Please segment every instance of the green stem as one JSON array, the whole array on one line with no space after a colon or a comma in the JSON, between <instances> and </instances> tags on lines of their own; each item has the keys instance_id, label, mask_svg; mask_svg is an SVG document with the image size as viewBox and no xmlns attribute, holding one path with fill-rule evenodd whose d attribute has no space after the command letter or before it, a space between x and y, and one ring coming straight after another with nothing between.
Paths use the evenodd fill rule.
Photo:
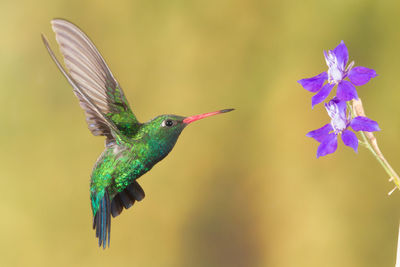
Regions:
<instances>
[{"instance_id":1,"label":"green stem","mask_svg":"<svg viewBox=\"0 0 400 267\"><path fill-rule=\"evenodd\" d=\"M364 141L360 142L373 154L377 161L378 161L389 176L391 181L395 182L396 188L400 190L400 178L399 176L394 170L385 158L379 148L375 139L371 133L371 138L368 138L364 132L360 131L359 133ZM351 113L351 117L353 118L357 116L357 115L353 109L353 108L349 102L347 102L347 105Z\"/></svg>"}]
</instances>

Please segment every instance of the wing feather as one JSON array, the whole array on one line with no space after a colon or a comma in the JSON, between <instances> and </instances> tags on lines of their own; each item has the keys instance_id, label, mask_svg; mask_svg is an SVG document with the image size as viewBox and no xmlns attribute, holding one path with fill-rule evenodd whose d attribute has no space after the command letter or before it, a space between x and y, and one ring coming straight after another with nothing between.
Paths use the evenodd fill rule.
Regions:
<instances>
[{"instance_id":1,"label":"wing feather","mask_svg":"<svg viewBox=\"0 0 400 267\"><path fill-rule=\"evenodd\" d=\"M64 69L61 64L55 56L54 53L50 47L47 40L43 34L42 39L51 57L59 69L74 89L74 92L80 101L80 105L86 112L89 129L91 130L94 135L105 135L109 140L114 140L114 134L120 134L118 129L115 125L112 120L111 120L101 112L86 93L79 88L78 84L74 80Z\"/></svg>"},{"instance_id":2,"label":"wing feather","mask_svg":"<svg viewBox=\"0 0 400 267\"><path fill-rule=\"evenodd\" d=\"M70 78L75 84L74 91L80 102L81 107L85 110L87 124L92 134L110 137L110 125L104 117L108 118L122 134L128 136L132 135L136 132L140 125L130 108L127 100L120 86L114 77L102 56L88 37L75 25L63 19L53 19L51 24L61 51L67 71L62 71L65 76L67 72ZM82 91L87 97L83 98ZM45 43L48 49L51 48ZM103 116L98 116L100 112ZM90 99L90 104L87 99ZM118 114L118 116L113 115Z\"/></svg>"}]
</instances>

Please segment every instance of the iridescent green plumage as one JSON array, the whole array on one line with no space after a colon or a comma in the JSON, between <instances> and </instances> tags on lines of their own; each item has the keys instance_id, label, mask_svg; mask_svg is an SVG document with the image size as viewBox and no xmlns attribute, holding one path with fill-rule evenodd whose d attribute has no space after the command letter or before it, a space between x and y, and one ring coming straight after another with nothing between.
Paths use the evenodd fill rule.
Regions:
<instances>
[{"instance_id":1,"label":"iridescent green plumage","mask_svg":"<svg viewBox=\"0 0 400 267\"><path fill-rule=\"evenodd\" d=\"M92 197L92 205L94 214L97 212L99 199L98 195L102 196L107 188L111 198L122 191L136 179L151 169L157 162L161 160L171 151L184 127L187 125L183 123L183 117L172 115L162 115L149 122L140 125L136 134L131 138L125 138L125 140L107 147L96 163L92 173L91 191ZM161 127L162 123L167 120L171 120L177 123L173 127Z\"/></svg>"},{"instance_id":2,"label":"iridescent green plumage","mask_svg":"<svg viewBox=\"0 0 400 267\"><path fill-rule=\"evenodd\" d=\"M106 137L106 147L94 166L91 177L90 192L93 215L93 227L99 240L99 246L106 247L106 243L110 241L110 234L111 216L118 216L124 208L128 209L135 201L141 201L145 195L143 190L135 180L148 171L171 151L183 129L190 123L202 118L230 111L225 110L188 117L184 117L173 115L161 115L146 123L139 123L132 111L119 84L113 76L106 63L92 42L78 27L67 21L60 19L54 19L52 24L67 70L65 70L55 56L44 36L43 41L53 60L72 86L81 106L85 112L89 130L95 135L102 135Z\"/></svg>"}]
</instances>

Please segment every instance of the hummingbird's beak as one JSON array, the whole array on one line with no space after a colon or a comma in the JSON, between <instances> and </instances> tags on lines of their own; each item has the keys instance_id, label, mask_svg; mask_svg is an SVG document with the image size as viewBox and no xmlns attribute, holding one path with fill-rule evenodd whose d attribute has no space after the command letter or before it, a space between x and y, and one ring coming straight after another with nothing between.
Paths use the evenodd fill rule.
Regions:
<instances>
[{"instance_id":1,"label":"hummingbird's beak","mask_svg":"<svg viewBox=\"0 0 400 267\"><path fill-rule=\"evenodd\" d=\"M213 112L206 113L198 115L190 116L191 117L186 117L183 121L183 123L188 124L201 119L211 116L223 113L225 113L235 110L233 109L223 109L225 110L221 110Z\"/></svg>"}]
</instances>

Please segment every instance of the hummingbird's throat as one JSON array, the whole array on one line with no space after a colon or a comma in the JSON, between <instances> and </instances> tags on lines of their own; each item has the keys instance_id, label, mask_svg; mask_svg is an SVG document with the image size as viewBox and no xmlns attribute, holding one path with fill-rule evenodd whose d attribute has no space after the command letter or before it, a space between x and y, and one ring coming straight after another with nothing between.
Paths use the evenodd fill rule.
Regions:
<instances>
[{"instance_id":1,"label":"hummingbird's throat","mask_svg":"<svg viewBox=\"0 0 400 267\"><path fill-rule=\"evenodd\" d=\"M183 123L188 124L201 119L211 116L223 113L229 112L235 109L223 109L225 110L221 110L213 112L206 113L198 115L191 116L184 119L183 122Z\"/></svg>"}]
</instances>

